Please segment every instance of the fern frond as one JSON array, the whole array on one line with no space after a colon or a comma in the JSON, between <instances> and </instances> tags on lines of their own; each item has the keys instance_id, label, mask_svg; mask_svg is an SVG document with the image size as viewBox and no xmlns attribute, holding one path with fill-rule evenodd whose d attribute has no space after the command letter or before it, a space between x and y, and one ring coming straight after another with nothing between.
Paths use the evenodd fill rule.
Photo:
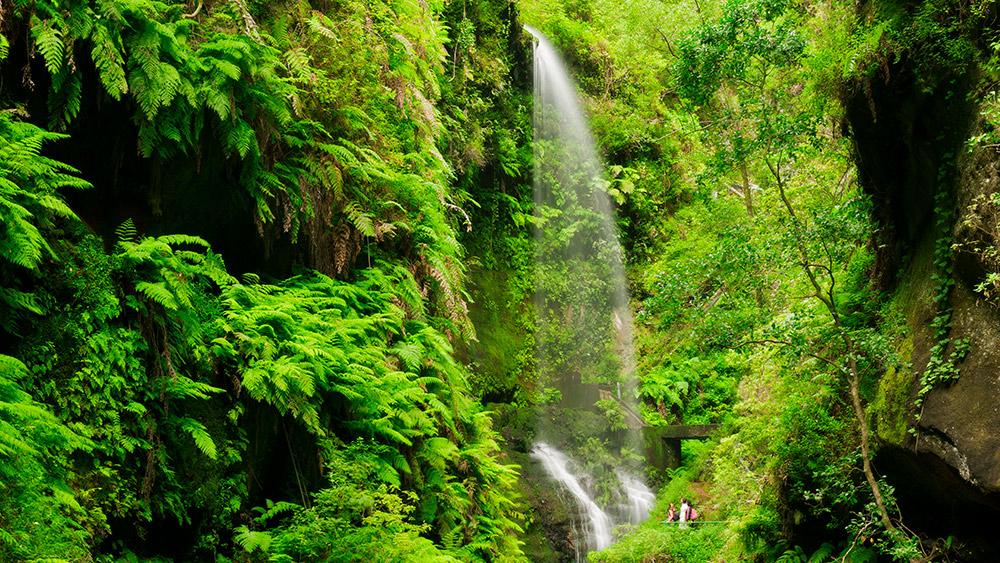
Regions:
<instances>
[{"instance_id":1,"label":"fern frond","mask_svg":"<svg viewBox=\"0 0 1000 563\"><path fill-rule=\"evenodd\" d=\"M265 509L256 509L260 514L254 520L263 525L274 519L274 518L283 514L288 514L293 513L302 508L300 504L284 501L280 501L274 502L270 500L265 500Z\"/></svg>"},{"instance_id":2,"label":"fern frond","mask_svg":"<svg viewBox=\"0 0 1000 563\"><path fill-rule=\"evenodd\" d=\"M200 422L190 418L184 417L175 419L181 428L191 436L197 448L210 459L214 460L217 459L217 449L214 441L204 425Z\"/></svg>"},{"instance_id":3,"label":"fern frond","mask_svg":"<svg viewBox=\"0 0 1000 563\"><path fill-rule=\"evenodd\" d=\"M238 120L235 126L230 128L227 135L226 144L228 149L239 154L241 158L246 158L250 153L252 149L256 149L257 145L256 135L253 129L249 124L242 120Z\"/></svg>"},{"instance_id":4,"label":"fern frond","mask_svg":"<svg viewBox=\"0 0 1000 563\"><path fill-rule=\"evenodd\" d=\"M167 382L166 392L172 397L180 399L190 398L195 399L209 399L211 394L221 393L225 390L213 386L209 384L195 381L185 376L178 376Z\"/></svg>"},{"instance_id":5,"label":"fern frond","mask_svg":"<svg viewBox=\"0 0 1000 563\"><path fill-rule=\"evenodd\" d=\"M332 23L328 18L318 13L317 15L307 20L307 25L310 31L320 36L339 43L340 39L332 28L331 30Z\"/></svg>"},{"instance_id":6,"label":"fern frond","mask_svg":"<svg viewBox=\"0 0 1000 563\"><path fill-rule=\"evenodd\" d=\"M78 115L82 101L82 80L80 75L68 66L64 66L53 77L51 92L48 100L49 118L49 128L64 128Z\"/></svg>"},{"instance_id":7,"label":"fern frond","mask_svg":"<svg viewBox=\"0 0 1000 563\"><path fill-rule=\"evenodd\" d=\"M51 21L42 21L36 16L32 16L31 23L31 31L37 51L42 54L46 68L50 74L55 75L63 70L65 51L65 46L61 31L54 28Z\"/></svg>"},{"instance_id":8,"label":"fern frond","mask_svg":"<svg viewBox=\"0 0 1000 563\"><path fill-rule=\"evenodd\" d=\"M273 540L272 536L269 532L263 531L252 531L246 526L240 526L236 528L235 541L248 553L252 554L258 551L265 554L269 552L270 546Z\"/></svg>"},{"instance_id":9,"label":"fern frond","mask_svg":"<svg viewBox=\"0 0 1000 563\"><path fill-rule=\"evenodd\" d=\"M375 237L376 233L373 219L371 215L364 212L356 202L353 201L344 206L344 212L355 229L356 229L365 236L370 237Z\"/></svg>"},{"instance_id":10,"label":"fern frond","mask_svg":"<svg viewBox=\"0 0 1000 563\"><path fill-rule=\"evenodd\" d=\"M93 44L91 55L105 89L111 97L118 101L128 91L128 84L126 78L122 54L120 49L105 26L97 24L90 38Z\"/></svg>"},{"instance_id":11,"label":"fern frond","mask_svg":"<svg viewBox=\"0 0 1000 563\"><path fill-rule=\"evenodd\" d=\"M115 229L115 235L118 243L134 243L138 241L138 232L132 219L128 218Z\"/></svg>"},{"instance_id":12,"label":"fern frond","mask_svg":"<svg viewBox=\"0 0 1000 563\"><path fill-rule=\"evenodd\" d=\"M136 289L148 299L158 304L169 311L175 311L179 309L179 304L174 294L167 288L163 282L153 283L143 281L136 283Z\"/></svg>"},{"instance_id":13,"label":"fern frond","mask_svg":"<svg viewBox=\"0 0 1000 563\"><path fill-rule=\"evenodd\" d=\"M160 242L173 246L180 245L187 245L198 246L206 249L210 248L210 244L202 238L194 235L178 234L168 234L157 237Z\"/></svg>"}]
</instances>

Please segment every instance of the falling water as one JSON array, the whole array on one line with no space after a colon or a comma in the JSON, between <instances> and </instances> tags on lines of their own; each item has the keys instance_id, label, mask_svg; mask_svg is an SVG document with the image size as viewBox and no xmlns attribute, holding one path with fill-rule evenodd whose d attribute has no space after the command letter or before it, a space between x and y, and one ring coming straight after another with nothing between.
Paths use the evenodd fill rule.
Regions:
<instances>
[{"instance_id":1,"label":"falling water","mask_svg":"<svg viewBox=\"0 0 1000 563\"><path fill-rule=\"evenodd\" d=\"M552 479L569 492L578 509L588 549L600 549L611 544L613 525L643 522L652 506L653 494L636 474L642 466L621 461L640 451L639 420L634 408L635 386L632 318L628 303L622 252L607 191L608 183L574 85L557 51L539 31L526 27L536 40L534 48L534 166L536 261L537 364L542 385L549 390L550 404L538 426L539 441L532 452ZM617 411L619 422L613 429L604 411ZM577 559L585 558L587 552L577 543Z\"/></svg>"},{"instance_id":2,"label":"falling water","mask_svg":"<svg viewBox=\"0 0 1000 563\"><path fill-rule=\"evenodd\" d=\"M587 516L587 529L588 548L593 549L602 549L609 546L612 541L612 520L591 498L581 485L579 479L570 470L570 461L566 455L544 442L537 442L533 448L532 455L540 460L547 473L569 492Z\"/></svg>"},{"instance_id":3,"label":"falling water","mask_svg":"<svg viewBox=\"0 0 1000 563\"><path fill-rule=\"evenodd\" d=\"M629 522L635 524L640 523L647 518L654 504L655 496L643 482L635 476L622 472L618 472L618 478L625 490L629 506L628 505Z\"/></svg>"}]
</instances>

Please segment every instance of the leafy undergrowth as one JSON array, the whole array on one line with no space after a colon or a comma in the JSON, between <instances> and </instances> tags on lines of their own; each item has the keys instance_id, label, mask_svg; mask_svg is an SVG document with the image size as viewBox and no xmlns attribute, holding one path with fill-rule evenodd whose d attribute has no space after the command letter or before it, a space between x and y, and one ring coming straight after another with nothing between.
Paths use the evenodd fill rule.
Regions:
<instances>
[{"instance_id":1,"label":"leafy undergrowth","mask_svg":"<svg viewBox=\"0 0 1000 563\"><path fill-rule=\"evenodd\" d=\"M617 563L674 561L681 562L703 562L712 560L725 543L725 529L711 524L694 524L685 529L681 529L676 525L650 520L636 528L633 532L607 549L597 553L591 553L588 560L598 563Z\"/></svg>"}]
</instances>

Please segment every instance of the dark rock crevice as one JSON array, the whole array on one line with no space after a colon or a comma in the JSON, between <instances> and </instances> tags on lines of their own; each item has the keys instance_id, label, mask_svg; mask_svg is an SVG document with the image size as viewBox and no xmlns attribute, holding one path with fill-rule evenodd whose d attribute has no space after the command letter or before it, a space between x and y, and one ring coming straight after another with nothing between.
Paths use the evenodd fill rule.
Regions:
<instances>
[{"instance_id":1,"label":"dark rock crevice","mask_svg":"<svg viewBox=\"0 0 1000 563\"><path fill-rule=\"evenodd\" d=\"M875 461L895 490L896 498L906 526L928 537L951 538L957 557L965 561L1000 561L1000 548L996 536L996 523L1000 515L1000 494L986 492L968 482L948 463L935 454L927 452L915 452L911 449L888 446L881 449Z\"/></svg>"},{"instance_id":2,"label":"dark rock crevice","mask_svg":"<svg viewBox=\"0 0 1000 563\"><path fill-rule=\"evenodd\" d=\"M895 273L906 267L925 237L933 235L935 197L940 190L950 190L957 175L956 158L962 152L976 109L969 99L970 76L948 82L929 92L920 84L905 56L895 63L887 66L882 74L853 85L845 99L847 125L854 143L854 155L862 187L873 199L879 229L878 286L887 289L894 287L899 281Z\"/></svg>"}]
</instances>

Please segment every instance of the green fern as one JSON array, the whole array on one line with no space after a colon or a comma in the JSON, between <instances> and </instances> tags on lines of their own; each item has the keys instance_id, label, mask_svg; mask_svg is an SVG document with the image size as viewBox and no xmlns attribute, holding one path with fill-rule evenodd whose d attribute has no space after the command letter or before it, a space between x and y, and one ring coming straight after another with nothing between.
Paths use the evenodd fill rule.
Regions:
<instances>
[{"instance_id":1,"label":"green fern","mask_svg":"<svg viewBox=\"0 0 1000 563\"><path fill-rule=\"evenodd\" d=\"M193 419L184 417L174 419L180 425L181 429L191 436L197 448L210 459L214 460L217 459L217 451L215 443L205 426L201 423Z\"/></svg>"},{"instance_id":2,"label":"green fern","mask_svg":"<svg viewBox=\"0 0 1000 563\"><path fill-rule=\"evenodd\" d=\"M120 224L115 230L115 235L117 243L136 243L139 238L138 232L132 219L130 217Z\"/></svg>"},{"instance_id":3,"label":"green fern","mask_svg":"<svg viewBox=\"0 0 1000 563\"><path fill-rule=\"evenodd\" d=\"M248 553L252 554L256 552L267 553L273 540L272 536L269 532L249 530L246 526L238 526L236 530L235 540L240 547Z\"/></svg>"},{"instance_id":4,"label":"green fern","mask_svg":"<svg viewBox=\"0 0 1000 563\"><path fill-rule=\"evenodd\" d=\"M152 283L143 281L136 283L136 290L138 291L148 299L171 311L175 311L179 309L180 305L177 298L166 286L163 282Z\"/></svg>"},{"instance_id":5,"label":"green fern","mask_svg":"<svg viewBox=\"0 0 1000 563\"><path fill-rule=\"evenodd\" d=\"M43 57L47 71L54 76L63 71L65 47L61 31L53 27L51 22L41 20L33 16L31 30L36 49Z\"/></svg>"},{"instance_id":6,"label":"green fern","mask_svg":"<svg viewBox=\"0 0 1000 563\"><path fill-rule=\"evenodd\" d=\"M86 539L69 516L80 510L80 505L66 484L68 456L73 451L90 445L68 429L44 406L35 402L15 381L25 377L27 370L20 360L0 354L0 480L4 485L4 494L0 496L0 513L4 514L3 530L13 532L18 541L0 543L0 558L7 560L21 560L26 555L33 557L83 557L87 552Z\"/></svg>"},{"instance_id":7,"label":"green fern","mask_svg":"<svg viewBox=\"0 0 1000 563\"><path fill-rule=\"evenodd\" d=\"M91 55L99 74L102 83L107 93L117 100L127 93L129 89L126 79L124 64L120 46L116 42L108 28L102 25L95 25L94 30L90 37L93 44Z\"/></svg>"},{"instance_id":8,"label":"green fern","mask_svg":"<svg viewBox=\"0 0 1000 563\"><path fill-rule=\"evenodd\" d=\"M253 511L259 514L253 519L257 524L264 525L273 520L279 516L293 513L302 508L299 504L285 501L274 501L267 499L264 507L256 507Z\"/></svg>"},{"instance_id":9,"label":"green fern","mask_svg":"<svg viewBox=\"0 0 1000 563\"><path fill-rule=\"evenodd\" d=\"M67 187L86 188L90 185L76 177L74 168L42 156L41 151L45 143L64 137L15 120L11 112L0 112L0 264L11 264L23 271L35 270L46 255L54 256L45 234L57 218L76 220L76 216L58 194L58 190ZM32 294L17 287L19 274L15 273L14 287L0 287L0 330L12 331L14 321L26 312L40 314L42 309Z\"/></svg>"}]
</instances>

